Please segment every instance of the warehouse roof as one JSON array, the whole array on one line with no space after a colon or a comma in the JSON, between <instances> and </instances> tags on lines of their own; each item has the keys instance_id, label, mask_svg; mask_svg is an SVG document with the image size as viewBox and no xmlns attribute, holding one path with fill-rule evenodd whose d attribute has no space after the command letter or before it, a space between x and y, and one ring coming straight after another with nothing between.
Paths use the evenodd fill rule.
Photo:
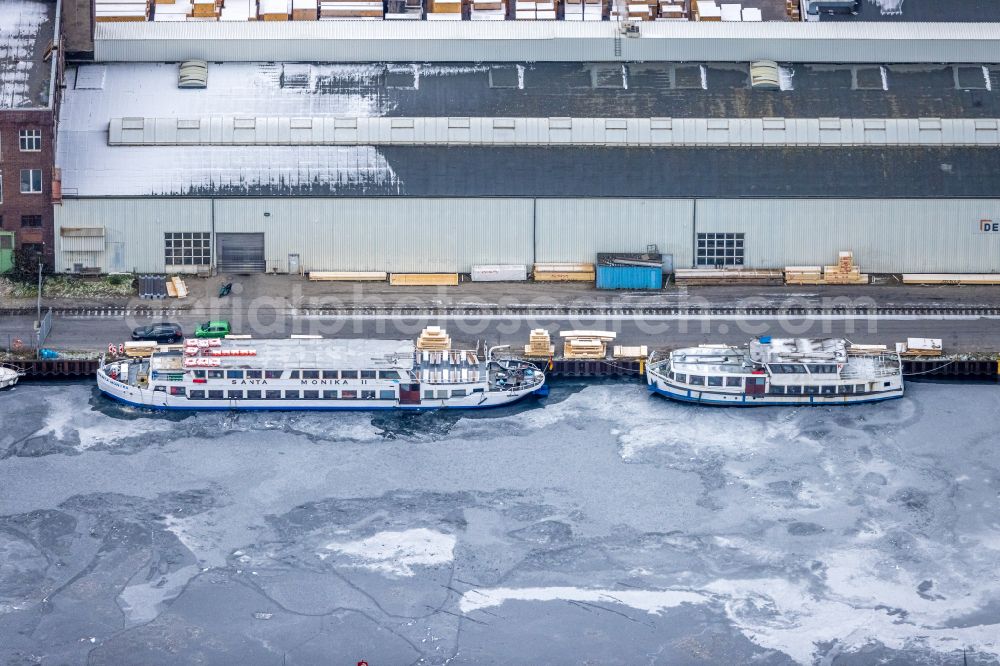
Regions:
<instances>
[{"instance_id":1,"label":"warehouse roof","mask_svg":"<svg viewBox=\"0 0 1000 666\"><path fill-rule=\"evenodd\" d=\"M0 4L0 109L18 109L48 106L51 69L46 51L53 38L56 8L56 1L38 0L2 0Z\"/></svg>"}]
</instances>

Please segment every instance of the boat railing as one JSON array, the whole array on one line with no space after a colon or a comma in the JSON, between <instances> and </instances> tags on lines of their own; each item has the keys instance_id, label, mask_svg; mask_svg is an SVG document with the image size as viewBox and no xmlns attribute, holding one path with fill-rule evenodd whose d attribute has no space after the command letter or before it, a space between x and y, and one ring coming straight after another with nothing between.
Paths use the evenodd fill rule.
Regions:
<instances>
[{"instance_id":1,"label":"boat railing","mask_svg":"<svg viewBox=\"0 0 1000 666\"><path fill-rule=\"evenodd\" d=\"M858 363L845 365L841 372L840 377L846 379L881 378L897 376L902 374L902 360L896 352L883 352L870 354L852 355L852 359L869 361L865 364Z\"/></svg>"}]
</instances>

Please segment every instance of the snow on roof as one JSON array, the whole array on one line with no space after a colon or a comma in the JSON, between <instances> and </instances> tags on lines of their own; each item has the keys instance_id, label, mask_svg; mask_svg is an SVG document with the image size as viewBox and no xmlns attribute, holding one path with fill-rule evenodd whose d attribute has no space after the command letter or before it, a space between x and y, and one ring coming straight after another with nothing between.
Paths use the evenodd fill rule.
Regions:
<instances>
[{"instance_id":1,"label":"snow on roof","mask_svg":"<svg viewBox=\"0 0 1000 666\"><path fill-rule=\"evenodd\" d=\"M44 59L45 49L53 37L54 25L55 3L42 0L0 0L0 108L19 108L47 106L49 86L50 66Z\"/></svg>"},{"instance_id":2,"label":"snow on roof","mask_svg":"<svg viewBox=\"0 0 1000 666\"><path fill-rule=\"evenodd\" d=\"M221 65L209 64L208 89L177 89L177 64L137 64L87 65L67 70L67 85L61 106L57 163L62 169L63 193L73 196L114 196L313 192L362 194L376 189L382 193L395 190L396 177L380 152L372 146L345 147L327 146L295 147L254 146L232 147L108 147L108 121L113 117L136 117L165 114L188 118L208 114L228 116L272 115L365 117L385 115L387 102L378 95L378 83L386 68L378 65L239 63Z\"/></svg>"}]
</instances>

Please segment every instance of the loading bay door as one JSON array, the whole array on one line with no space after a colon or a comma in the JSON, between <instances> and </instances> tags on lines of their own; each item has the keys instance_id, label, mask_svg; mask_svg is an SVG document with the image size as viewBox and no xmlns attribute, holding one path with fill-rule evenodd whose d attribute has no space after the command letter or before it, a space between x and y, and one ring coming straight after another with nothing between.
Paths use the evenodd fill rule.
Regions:
<instances>
[{"instance_id":1,"label":"loading bay door","mask_svg":"<svg viewBox=\"0 0 1000 666\"><path fill-rule=\"evenodd\" d=\"M217 233L216 237L217 247L217 265L219 273L234 273L238 274L261 273L266 272L264 233Z\"/></svg>"}]
</instances>

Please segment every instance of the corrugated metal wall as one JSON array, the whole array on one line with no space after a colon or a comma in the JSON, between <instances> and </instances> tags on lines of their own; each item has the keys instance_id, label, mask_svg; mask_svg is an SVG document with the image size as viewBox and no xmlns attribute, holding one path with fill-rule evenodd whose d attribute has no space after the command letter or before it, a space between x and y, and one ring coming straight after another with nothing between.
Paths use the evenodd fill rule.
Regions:
<instances>
[{"instance_id":1,"label":"corrugated metal wall","mask_svg":"<svg viewBox=\"0 0 1000 666\"><path fill-rule=\"evenodd\" d=\"M95 26L95 60L100 61L174 61L197 57L213 61L379 62L392 61L446 62L605 61L709 61L738 62L759 59L814 63L958 63L997 62L1000 58L1000 25L986 23L854 22L789 23L776 21L755 23L639 22L642 36L621 38L617 23L523 22L482 26L481 22L341 21L317 22L254 22L156 23L100 23ZM620 54L615 55L615 37L621 40Z\"/></svg>"},{"instance_id":2,"label":"corrugated metal wall","mask_svg":"<svg viewBox=\"0 0 1000 666\"><path fill-rule=\"evenodd\" d=\"M220 199L215 202L214 221L217 232L265 232L268 270L287 271L288 254L298 254L303 270L380 270L404 272L469 272L474 264L529 264L546 261L592 262L598 252L636 252L653 243L679 267L691 266L696 232L745 232L747 266L767 268L833 263L839 250L853 250L862 269L871 272L1000 272L1000 232L980 232L980 220L1000 221L1000 200L832 200L480 199L389 199L279 198L271 199ZM56 238L62 227L105 227L107 244L103 253L56 252L57 270L66 271L78 262L107 271L164 272L163 233L213 230L213 201L205 199L67 199L55 208Z\"/></svg>"},{"instance_id":3,"label":"corrugated metal wall","mask_svg":"<svg viewBox=\"0 0 1000 666\"><path fill-rule=\"evenodd\" d=\"M1000 220L1000 200L741 200L698 200L696 217L697 232L745 232L746 265L761 268L779 268L788 265L826 265L834 263L839 250L854 250L856 262L867 272L893 273L906 272L1000 272L1000 233L979 232L980 219Z\"/></svg>"},{"instance_id":4,"label":"corrugated metal wall","mask_svg":"<svg viewBox=\"0 0 1000 666\"><path fill-rule=\"evenodd\" d=\"M540 262L594 262L597 252L642 252L648 244L656 244L661 253L674 255L674 265L683 266L691 262L691 241L693 230L694 200L614 199L539 199L537 203L536 242L536 260Z\"/></svg>"}]
</instances>

